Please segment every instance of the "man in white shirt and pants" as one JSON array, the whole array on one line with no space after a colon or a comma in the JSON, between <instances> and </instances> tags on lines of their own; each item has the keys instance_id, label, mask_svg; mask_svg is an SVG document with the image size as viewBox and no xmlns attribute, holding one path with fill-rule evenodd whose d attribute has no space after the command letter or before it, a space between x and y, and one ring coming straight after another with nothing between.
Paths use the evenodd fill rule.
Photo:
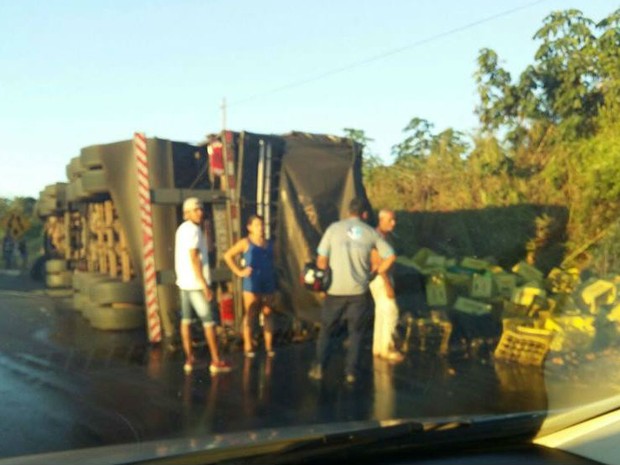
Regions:
<instances>
[{"instance_id":1,"label":"man in white shirt and pants","mask_svg":"<svg viewBox=\"0 0 620 465\"><path fill-rule=\"evenodd\" d=\"M403 354L396 350L394 343L394 337L399 315L399 310L395 298L393 279L391 274L392 266L377 275L371 282L369 287L375 303L375 317L373 339L373 355L395 363L403 362L404 358ZM388 235L392 232L396 224L395 212L386 208L379 211L379 221L376 230L382 238L387 240ZM377 270L382 262L378 253L375 249L372 257L373 269Z\"/></svg>"}]
</instances>

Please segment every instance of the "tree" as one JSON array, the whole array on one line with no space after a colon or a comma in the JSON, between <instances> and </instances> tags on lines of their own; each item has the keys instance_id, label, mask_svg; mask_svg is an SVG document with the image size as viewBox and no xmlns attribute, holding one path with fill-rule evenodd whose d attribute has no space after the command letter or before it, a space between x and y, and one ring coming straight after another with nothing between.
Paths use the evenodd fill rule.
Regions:
<instances>
[{"instance_id":1,"label":"tree","mask_svg":"<svg viewBox=\"0 0 620 465\"><path fill-rule=\"evenodd\" d=\"M394 146L392 150L395 160L397 164L407 164L417 160L422 160L428 157L432 146L433 138L432 132L433 124L422 118L414 117L404 129L403 131L406 135L404 141Z\"/></svg>"},{"instance_id":2,"label":"tree","mask_svg":"<svg viewBox=\"0 0 620 465\"><path fill-rule=\"evenodd\" d=\"M598 86L604 97L605 102L608 108L617 110L620 106L620 8L613 13L598 23L596 28L602 31L596 43L598 52L598 56L596 62L598 72L600 76Z\"/></svg>"},{"instance_id":3,"label":"tree","mask_svg":"<svg viewBox=\"0 0 620 465\"><path fill-rule=\"evenodd\" d=\"M516 103L515 92L510 73L499 66L499 59L497 53L490 49L484 48L478 54L478 69L474 75L477 86L480 101L475 110L478 115L484 131L493 131L510 123L516 115Z\"/></svg>"},{"instance_id":4,"label":"tree","mask_svg":"<svg viewBox=\"0 0 620 465\"><path fill-rule=\"evenodd\" d=\"M593 133L593 121L604 102L604 88L610 85L610 76L618 74L618 46L620 42L620 33L617 26L620 20L620 11L615 13L601 22L596 27L605 31L598 40L594 32L594 21L584 17L581 11L572 9L552 13L545 18L543 25L533 37L541 43L534 57L535 63L525 69L516 83L512 82L510 74L499 66L499 59L496 53L489 49L482 49L478 57L478 69L475 74L480 102L476 109L484 131L494 131L500 128L506 129L506 140L516 146L524 141L527 132L535 122L558 126L561 137L586 136Z\"/></svg>"},{"instance_id":5,"label":"tree","mask_svg":"<svg viewBox=\"0 0 620 465\"><path fill-rule=\"evenodd\" d=\"M528 116L537 117L543 116L552 123L563 126L569 135L582 135L591 133L592 129L591 121L596 115L603 100L598 84L600 79L596 67L597 48L595 35L592 30L594 25L593 21L584 17L581 11L572 9L552 13L544 21L543 26L533 37L542 41L535 55L537 63L531 71L536 93L530 92L526 97L537 100L536 113Z\"/></svg>"},{"instance_id":6,"label":"tree","mask_svg":"<svg viewBox=\"0 0 620 465\"><path fill-rule=\"evenodd\" d=\"M368 145L369 143L375 140L367 136L364 130L351 128L343 128L346 137L361 145L362 147L362 174L365 181L370 176L371 176L374 170L382 164L380 158L369 150Z\"/></svg>"}]
</instances>

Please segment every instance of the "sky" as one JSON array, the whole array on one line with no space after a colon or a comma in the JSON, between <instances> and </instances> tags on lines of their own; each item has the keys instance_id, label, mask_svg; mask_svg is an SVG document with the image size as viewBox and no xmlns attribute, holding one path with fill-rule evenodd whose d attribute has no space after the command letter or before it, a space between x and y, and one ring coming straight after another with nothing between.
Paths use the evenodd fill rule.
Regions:
<instances>
[{"instance_id":1,"label":"sky","mask_svg":"<svg viewBox=\"0 0 620 465\"><path fill-rule=\"evenodd\" d=\"M222 101L226 101L226 128L274 135L297 131L343 135L343 128L363 129L374 140L368 148L389 164L391 147L402 141L404 128L414 116L429 120L437 132L450 127L470 134L477 125L475 72L478 53L483 47L495 50L515 79L533 60L538 43L532 37L551 11L577 8L596 23L618 8L617 0L316 0L301 2L275 0L254 1L216 0L76 0L68 1L0 0L0 197L35 196L48 184L66 181L65 167L82 147L130 139L136 130L153 137L196 143L223 127Z\"/></svg>"}]
</instances>

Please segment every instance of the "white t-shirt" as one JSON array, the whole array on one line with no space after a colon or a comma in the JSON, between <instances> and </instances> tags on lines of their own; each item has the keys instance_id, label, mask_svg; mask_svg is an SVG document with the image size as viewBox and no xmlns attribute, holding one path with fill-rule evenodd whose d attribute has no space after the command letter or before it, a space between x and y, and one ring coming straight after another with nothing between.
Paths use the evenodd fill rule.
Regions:
<instances>
[{"instance_id":1,"label":"white t-shirt","mask_svg":"<svg viewBox=\"0 0 620 465\"><path fill-rule=\"evenodd\" d=\"M207 283L211 285L210 268L209 270L207 243L204 233L198 225L189 220L184 222L178 227L175 237L175 261L176 283L180 289L187 290L198 290L202 288L201 284L195 275L190 256L190 250L194 249L198 249L203 266L203 274Z\"/></svg>"}]
</instances>

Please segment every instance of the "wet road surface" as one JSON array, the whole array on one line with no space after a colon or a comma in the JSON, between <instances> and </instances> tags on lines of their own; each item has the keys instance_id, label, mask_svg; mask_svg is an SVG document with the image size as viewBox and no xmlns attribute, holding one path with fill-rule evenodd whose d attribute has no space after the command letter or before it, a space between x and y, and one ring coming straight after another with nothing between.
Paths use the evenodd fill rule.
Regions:
<instances>
[{"instance_id":1,"label":"wet road surface","mask_svg":"<svg viewBox=\"0 0 620 465\"><path fill-rule=\"evenodd\" d=\"M244 359L239 351L228 354L234 365L234 372L213 376L208 373L204 349L199 353L205 361L204 367L189 375L183 374L183 354L148 346L141 331L127 332L104 332L93 330L79 313L71 309L68 298L51 297L30 282L0 275L0 395L0 417L1 457L160 439L234 432L291 425L299 426L336 421L381 420L396 418L427 418L474 414L496 414L520 411L538 411L547 409L549 392L553 392L555 408L574 405L606 395L620 393L620 378L597 368L601 360L594 360L583 377L550 367L545 371L538 368L499 364L486 359L441 356L420 352L410 353L403 364L393 365L367 357L363 374L354 387L344 385L342 354L335 356L320 383L308 380L307 373L315 351L313 341L278 347L275 358L270 359L259 353L255 359Z\"/></svg>"}]
</instances>

